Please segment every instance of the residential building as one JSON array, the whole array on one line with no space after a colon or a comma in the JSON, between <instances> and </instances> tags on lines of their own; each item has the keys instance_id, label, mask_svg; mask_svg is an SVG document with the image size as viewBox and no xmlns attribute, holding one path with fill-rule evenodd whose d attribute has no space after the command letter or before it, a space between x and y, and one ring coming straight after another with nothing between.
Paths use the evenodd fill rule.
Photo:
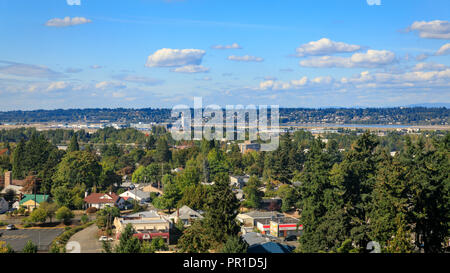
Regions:
<instances>
[{"instance_id":1,"label":"residential building","mask_svg":"<svg viewBox=\"0 0 450 273\"><path fill-rule=\"evenodd\" d=\"M24 184L25 186L26 181L24 180L20 180L12 179L12 172L10 171L6 171L8 172L5 172L3 179L0 180L0 183L3 187L3 191L2 189L1 193L5 193L9 190L13 190L18 194L22 191Z\"/></svg>"},{"instance_id":2,"label":"residential building","mask_svg":"<svg viewBox=\"0 0 450 273\"><path fill-rule=\"evenodd\" d=\"M123 208L125 204L125 200L116 194L111 192L109 193L92 193L89 195L86 194L84 199L85 203L85 208L94 207L98 209L103 209L106 207L113 207L115 206L121 209Z\"/></svg>"},{"instance_id":3,"label":"residential building","mask_svg":"<svg viewBox=\"0 0 450 273\"><path fill-rule=\"evenodd\" d=\"M291 246L284 244L273 242L266 242L268 243L258 244L251 246L247 249L247 253L253 254L270 253L270 254L275 253L291 253L295 248Z\"/></svg>"},{"instance_id":4,"label":"residential building","mask_svg":"<svg viewBox=\"0 0 450 273\"><path fill-rule=\"evenodd\" d=\"M152 184L148 184L146 185L141 187L141 190L145 192L151 193L154 192L160 195L163 195L163 193L162 189L160 189L154 185Z\"/></svg>"},{"instance_id":5,"label":"residential building","mask_svg":"<svg viewBox=\"0 0 450 273\"><path fill-rule=\"evenodd\" d=\"M33 211L36 207L37 209L41 203L48 201L49 195L37 194L25 194L21 200L19 202L19 206L24 208L29 211Z\"/></svg>"},{"instance_id":6,"label":"residential building","mask_svg":"<svg viewBox=\"0 0 450 273\"><path fill-rule=\"evenodd\" d=\"M8 211L9 209L9 205L7 201L2 197L0 199L0 214L2 214Z\"/></svg>"},{"instance_id":7,"label":"residential building","mask_svg":"<svg viewBox=\"0 0 450 273\"><path fill-rule=\"evenodd\" d=\"M248 183L250 177L247 175L242 176L238 176L232 175L234 176L230 176L230 186L234 188L242 189L244 187L246 183Z\"/></svg>"},{"instance_id":8,"label":"residential building","mask_svg":"<svg viewBox=\"0 0 450 273\"><path fill-rule=\"evenodd\" d=\"M190 226L194 220L201 219L203 219L203 216L198 212L194 210L187 206L184 206L180 208L175 212L170 215L169 214L169 219L173 220L175 224L179 222L177 221L182 221L185 227L186 226Z\"/></svg>"},{"instance_id":9,"label":"residential building","mask_svg":"<svg viewBox=\"0 0 450 273\"><path fill-rule=\"evenodd\" d=\"M146 202L150 201L150 196L149 192L145 192L141 190L137 189L132 189L134 190L129 190L119 195L122 198L126 201L127 201L130 199L134 200L138 202Z\"/></svg>"},{"instance_id":10,"label":"residential building","mask_svg":"<svg viewBox=\"0 0 450 273\"><path fill-rule=\"evenodd\" d=\"M116 217L114 220L114 225L116 229L116 238L119 239L121 234L125 229L128 224L131 224L136 231L135 236L142 240L150 240L156 237L161 237L165 239L169 243L170 235L170 230L172 227L172 223L167 216L160 215L155 211L146 211L120 217Z\"/></svg>"}]
</instances>

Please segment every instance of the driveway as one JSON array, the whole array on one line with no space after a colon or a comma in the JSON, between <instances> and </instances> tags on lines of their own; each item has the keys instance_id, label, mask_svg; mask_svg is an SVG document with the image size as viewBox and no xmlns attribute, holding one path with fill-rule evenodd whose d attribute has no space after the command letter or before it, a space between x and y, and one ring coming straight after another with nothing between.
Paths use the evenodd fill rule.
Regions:
<instances>
[{"instance_id":1,"label":"driveway","mask_svg":"<svg viewBox=\"0 0 450 273\"><path fill-rule=\"evenodd\" d=\"M73 235L70 239L68 243L68 248L71 248L70 245L71 242L75 242L74 247L78 242L80 249L80 253L101 253L103 249L102 244L98 239L97 235L98 231L98 227L94 224ZM75 249L77 248L76 246Z\"/></svg>"}]
</instances>

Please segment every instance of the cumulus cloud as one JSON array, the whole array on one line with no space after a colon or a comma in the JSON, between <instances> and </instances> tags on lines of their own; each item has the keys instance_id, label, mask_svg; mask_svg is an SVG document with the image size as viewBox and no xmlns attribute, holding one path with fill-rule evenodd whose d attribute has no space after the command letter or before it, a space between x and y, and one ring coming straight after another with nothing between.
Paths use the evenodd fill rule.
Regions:
<instances>
[{"instance_id":1,"label":"cumulus cloud","mask_svg":"<svg viewBox=\"0 0 450 273\"><path fill-rule=\"evenodd\" d=\"M67 16L67 17L60 19L61 18L56 18L48 20L45 25L49 27L66 27L71 26L84 24L91 23L92 21L83 17L75 17L71 18Z\"/></svg>"},{"instance_id":2,"label":"cumulus cloud","mask_svg":"<svg viewBox=\"0 0 450 273\"><path fill-rule=\"evenodd\" d=\"M356 53L349 57L343 57L329 56L317 57L305 60L300 61L300 65L306 67L326 68L337 67L351 68L358 67L376 67L389 64L395 62L395 53L385 50L369 50L365 53Z\"/></svg>"},{"instance_id":3,"label":"cumulus cloud","mask_svg":"<svg viewBox=\"0 0 450 273\"><path fill-rule=\"evenodd\" d=\"M357 51L361 49L361 46L357 45L352 45L341 42L335 42L327 38L323 38L317 41L312 41L308 43L302 45L296 49L296 56L298 57L313 56L317 56L330 55L338 53L348 53Z\"/></svg>"},{"instance_id":4,"label":"cumulus cloud","mask_svg":"<svg viewBox=\"0 0 450 273\"><path fill-rule=\"evenodd\" d=\"M227 58L228 60L244 62L263 62L264 60L263 58L259 57L251 56L247 55L243 56L238 56L232 55Z\"/></svg>"},{"instance_id":5,"label":"cumulus cloud","mask_svg":"<svg viewBox=\"0 0 450 273\"><path fill-rule=\"evenodd\" d=\"M450 43L448 43L444 45L434 54L438 56L446 55L450 54Z\"/></svg>"},{"instance_id":6,"label":"cumulus cloud","mask_svg":"<svg viewBox=\"0 0 450 273\"><path fill-rule=\"evenodd\" d=\"M172 70L173 72L182 73L204 73L209 72L210 69L205 67L201 65L188 65L186 66L178 67Z\"/></svg>"},{"instance_id":7,"label":"cumulus cloud","mask_svg":"<svg viewBox=\"0 0 450 273\"><path fill-rule=\"evenodd\" d=\"M220 50L229 49L242 49L242 48L239 44L235 43L234 43L230 45L215 45L210 48L214 49L218 49Z\"/></svg>"},{"instance_id":8,"label":"cumulus cloud","mask_svg":"<svg viewBox=\"0 0 450 273\"><path fill-rule=\"evenodd\" d=\"M16 76L24 77L47 78L56 78L64 76L61 73L53 71L47 67L27 64L8 62L4 61L0 61L0 64L6 64L0 67L0 74L6 74Z\"/></svg>"},{"instance_id":9,"label":"cumulus cloud","mask_svg":"<svg viewBox=\"0 0 450 273\"><path fill-rule=\"evenodd\" d=\"M174 49L164 48L157 51L149 56L146 65L148 67L178 67L192 65L200 65L205 54L205 50L195 49Z\"/></svg>"},{"instance_id":10,"label":"cumulus cloud","mask_svg":"<svg viewBox=\"0 0 450 273\"><path fill-rule=\"evenodd\" d=\"M306 86L309 81L307 77L303 77L297 80L291 80L290 82L286 82L273 80L267 80L259 83L259 89L264 90L284 90L297 89Z\"/></svg>"},{"instance_id":11,"label":"cumulus cloud","mask_svg":"<svg viewBox=\"0 0 450 273\"><path fill-rule=\"evenodd\" d=\"M428 21L430 22L422 21L417 21L413 23L410 27L408 27L406 31L411 32L409 31L414 31L418 32L419 36L419 37L423 38L436 39L450 39L450 22L446 21L439 20L435 20L433 21Z\"/></svg>"}]
</instances>

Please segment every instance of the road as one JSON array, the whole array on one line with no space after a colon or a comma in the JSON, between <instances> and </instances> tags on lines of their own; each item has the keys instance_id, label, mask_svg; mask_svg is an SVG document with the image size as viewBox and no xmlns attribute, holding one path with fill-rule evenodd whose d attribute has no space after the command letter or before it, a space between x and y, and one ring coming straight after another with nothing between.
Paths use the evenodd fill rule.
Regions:
<instances>
[{"instance_id":1,"label":"road","mask_svg":"<svg viewBox=\"0 0 450 273\"><path fill-rule=\"evenodd\" d=\"M72 242L78 242L80 247L80 253L101 253L102 251L102 244L98 239L97 234L98 230L97 226L94 224L90 226L75 234L70 238L69 243Z\"/></svg>"}]
</instances>

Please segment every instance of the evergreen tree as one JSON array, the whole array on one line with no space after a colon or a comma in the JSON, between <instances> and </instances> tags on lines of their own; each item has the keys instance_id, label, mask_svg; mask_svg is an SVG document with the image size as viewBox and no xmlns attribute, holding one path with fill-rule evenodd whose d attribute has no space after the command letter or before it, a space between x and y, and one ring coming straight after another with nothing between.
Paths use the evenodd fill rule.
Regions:
<instances>
[{"instance_id":1,"label":"evergreen tree","mask_svg":"<svg viewBox=\"0 0 450 273\"><path fill-rule=\"evenodd\" d=\"M80 150L77 138L77 135L75 134L73 134L67 149L68 154L70 152L78 151Z\"/></svg>"},{"instance_id":2,"label":"evergreen tree","mask_svg":"<svg viewBox=\"0 0 450 273\"><path fill-rule=\"evenodd\" d=\"M21 139L17 146L15 148L13 153L12 166L12 174L15 179L23 179L27 175L24 164L25 159L26 155L25 146L26 145L24 139Z\"/></svg>"},{"instance_id":3,"label":"evergreen tree","mask_svg":"<svg viewBox=\"0 0 450 273\"><path fill-rule=\"evenodd\" d=\"M204 220L205 222L205 226L210 234L215 238L216 242L224 242L228 236L235 236L239 231L239 226L235 218L238 215L239 203L231 189L228 174L223 173L216 176L217 178L216 182L211 188L208 201L206 214Z\"/></svg>"},{"instance_id":4,"label":"evergreen tree","mask_svg":"<svg viewBox=\"0 0 450 273\"><path fill-rule=\"evenodd\" d=\"M221 252L224 253L247 253L248 245L240 236L229 236L222 248Z\"/></svg>"},{"instance_id":5,"label":"evergreen tree","mask_svg":"<svg viewBox=\"0 0 450 273\"><path fill-rule=\"evenodd\" d=\"M30 240L29 240L24 247L24 250L23 248L22 253L37 253L38 249L38 247Z\"/></svg>"},{"instance_id":6,"label":"evergreen tree","mask_svg":"<svg viewBox=\"0 0 450 273\"><path fill-rule=\"evenodd\" d=\"M117 246L115 248L115 252L118 253L140 253L141 251L141 244L140 240L132 235L136 232L131 224L127 224L124 230L120 235L119 242Z\"/></svg>"}]
</instances>

